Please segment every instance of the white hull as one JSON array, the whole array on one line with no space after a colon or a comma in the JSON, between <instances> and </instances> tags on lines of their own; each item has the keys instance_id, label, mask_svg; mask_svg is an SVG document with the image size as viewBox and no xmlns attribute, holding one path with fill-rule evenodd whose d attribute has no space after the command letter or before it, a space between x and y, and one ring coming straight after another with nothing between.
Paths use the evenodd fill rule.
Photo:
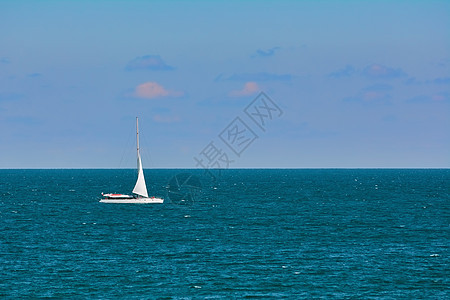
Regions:
<instances>
[{"instance_id":1,"label":"white hull","mask_svg":"<svg viewBox=\"0 0 450 300\"><path fill-rule=\"evenodd\" d=\"M107 203L129 203L148 204L162 204L164 201L165 200L161 198L152 197L148 198L142 198L122 199L102 199L98 202Z\"/></svg>"}]
</instances>

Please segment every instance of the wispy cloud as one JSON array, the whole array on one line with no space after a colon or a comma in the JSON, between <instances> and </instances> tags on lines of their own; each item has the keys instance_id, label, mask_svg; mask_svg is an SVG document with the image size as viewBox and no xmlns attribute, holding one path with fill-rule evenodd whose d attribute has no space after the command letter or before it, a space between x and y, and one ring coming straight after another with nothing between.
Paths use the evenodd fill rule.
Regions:
<instances>
[{"instance_id":1,"label":"wispy cloud","mask_svg":"<svg viewBox=\"0 0 450 300\"><path fill-rule=\"evenodd\" d=\"M250 56L253 58L258 57L264 57L264 58L273 56L277 50L281 49L281 48L277 46L278 47L273 47L269 49L265 50L260 49L256 50L256 53Z\"/></svg>"},{"instance_id":2,"label":"wispy cloud","mask_svg":"<svg viewBox=\"0 0 450 300\"><path fill-rule=\"evenodd\" d=\"M377 84L371 85L364 88L363 90L366 91L375 91L384 92L389 91L393 89L393 86L388 84L383 83L379 83Z\"/></svg>"},{"instance_id":3,"label":"wispy cloud","mask_svg":"<svg viewBox=\"0 0 450 300\"><path fill-rule=\"evenodd\" d=\"M447 67L449 65L450 61L450 59L448 58L444 58L440 59L437 63L434 64L440 67Z\"/></svg>"},{"instance_id":4,"label":"wispy cloud","mask_svg":"<svg viewBox=\"0 0 450 300\"><path fill-rule=\"evenodd\" d=\"M425 83L423 82L418 80L414 77L410 77L408 78L403 82L407 85L417 85Z\"/></svg>"},{"instance_id":5,"label":"wispy cloud","mask_svg":"<svg viewBox=\"0 0 450 300\"><path fill-rule=\"evenodd\" d=\"M383 79L387 80L407 76L407 75L402 69L398 68L394 68L375 63L365 67L362 69L357 69L351 65L347 65L343 68L339 69L328 74L327 76L331 78L340 78L351 77L356 75L365 77L371 79Z\"/></svg>"},{"instance_id":6,"label":"wispy cloud","mask_svg":"<svg viewBox=\"0 0 450 300\"><path fill-rule=\"evenodd\" d=\"M345 102L356 102L364 104L389 104L392 96L388 93L394 88L390 85L386 84L376 84L374 85L368 86L360 90L356 95L345 98L344 99Z\"/></svg>"},{"instance_id":7,"label":"wispy cloud","mask_svg":"<svg viewBox=\"0 0 450 300\"><path fill-rule=\"evenodd\" d=\"M245 82L254 81L260 82L267 81L291 81L294 77L293 75L289 74L277 74L271 73L262 72L258 73L236 73L228 77L225 77L221 75L215 79L218 80L241 81Z\"/></svg>"},{"instance_id":8,"label":"wispy cloud","mask_svg":"<svg viewBox=\"0 0 450 300\"><path fill-rule=\"evenodd\" d=\"M407 102L412 103L439 103L450 102L450 93L448 92L438 92L440 93L435 93L431 95L421 95L408 99Z\"/></svg>"},{"instance_id":9,"label":"wispy cloud","mask_svg":"<svg viewBox=\"0 0 450 300\"><path fill-rule=\"evenodd\" d=\"M435 78L433 81L433 83L438 84L450 84L450 77L441 77L439 78Z\"/></svg>"},{"instance_id":10,"label":"wispy cloud","mask_svg":"<svg viewBox=\"0 0 450 300\"><path fill-rule=\"evenodd\" d=\"M338 78L349 77L355 74L356 72L355 68L354 67L350 65L345 65L347 66L343 68L332 72L328 74L328 77L334 78Z\"/></svg>"},{"instance_id":11,"label":"wispy cloud","mask_svg":"<svg viewBox=\"0 0 450 300\"><path fill-rule=\"evenodd\" d=\"M34 78L40 77L43 75L40 73L32 73L27 75L29 76L27 77Z\"/></svg>"},{"instance_id":12,"label":"wispy cloud","mask_svg":"<svg viewBox=\"0 0 450 300\"><path fill-rule=\"evenodd\" d=\"M442 85L446 85L450 84L450 77L441 77L435 78L431 80L419 80L414 77L409 77L404 83L407 85L422 85L431 84Z\"/></svg>"},{"instance_id":13,"label":"wispy cloud","mask_svg":"<svg viewBox=\"0 0 450 300\"><path fill-rule=\"evenodd\" d=\"M169 97L179 97L183 95L183 92L178 91L168 90L161 85L155 82L146 82L137 86L134 91L132 95L132 96L136 98L147 99L151 99Z\"/></svg>"},{"instance_id":14,"label":"wispy cloud","mask_svg":"<svg viewBox=\"0 0 450 300\"><path fill-rule=\"evenodd\" d=\"M12 93L0 93L0 102L7 101L14 101L19 100L25 97L25 95L24 94Z\"/></svg>"},{"instance_id":15,"label":"wispy cloud","mask_svg":"<svg viewBox=\"0 0 450 300\"><path fill-rule=\"evenodd\" d=\"M246 82L243 88L239 90L234 90L229 93L229 96L234 97L239 97L251 95L256 93L261 90L257 83L252 81L253 82Z\"/></svg>"},{"instance_id":16,"label":"wispy cloud","mask_svg":"<svg viewBox=\"0 0 450 300\"><path fill-rule=\"evenodd\" d=\"M368 78L373 79L390 79L402 77L406 76L406 74L402 69L398 68L396 69L379 64L372 64L370 65L365 67L362 71L362 75L363 75Z\"/></svg>"},{"instance_id":17,"label":"wispy cloud","mask_svg":"<svg viewBox=\"0 0 450 300\"><path fill-rule=\"evenodd\" d=\"M373 91L362 91L356 95L351 97L344 98L343 100L346 102L353 102L365 104L389 104L390 102L391 97L389 94L381 92Z\"/></svg>"},{"instance_id":18,"label":"wispy cloud","mask_svg":"<svg viewBox=\"0 0 450 300\"><path fill-rule=\"evenodd\" d=\"M146 56L137 57L129 62L126 67L125 69L129 71L139 70L143 70L162 71L174 70L174 67L171 66L165 63L162 58L158 55L144 55Z\"/></svg>"}]
</instances>

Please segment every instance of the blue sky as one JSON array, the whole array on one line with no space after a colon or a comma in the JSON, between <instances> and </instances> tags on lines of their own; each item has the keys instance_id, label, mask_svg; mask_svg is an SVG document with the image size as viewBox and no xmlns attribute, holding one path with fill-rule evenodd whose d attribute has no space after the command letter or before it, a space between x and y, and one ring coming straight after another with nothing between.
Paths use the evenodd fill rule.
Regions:
<instances>
[{"instance_id":1,"label":"blue sky","mask_svg":"<svg viewBox=\"0 0 450 300\"><path fill-rule=\"evenodd\" d=\"M450 12L450 2L446 1L0 1L0 168L126 168L135 166L134 139L135 116L140 117L144 168L185 168L200 167L195 158L206 157L211 141L218 154L228 156L228 168L267 167L295 168L412 167L450 167ZM257 136L238 156L220 136L237 116ZM244 111L262 91L280 108L281 113L271 116L262 130Z\"/></svg>"}]
</instances>

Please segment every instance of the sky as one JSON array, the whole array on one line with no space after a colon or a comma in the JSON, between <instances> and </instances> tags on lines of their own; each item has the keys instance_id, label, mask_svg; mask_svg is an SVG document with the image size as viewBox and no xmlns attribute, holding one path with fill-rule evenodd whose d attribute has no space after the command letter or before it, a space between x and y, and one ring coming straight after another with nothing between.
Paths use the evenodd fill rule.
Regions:
<instances>
[{"instance_id":1,"label":"sky","mask_svg":"<svg viewBox=\"0 0 450 300\"><path fill-rule=\"evenodd\" d=\"M19 1L0 1L0 168L135 168L135 118L139 117L142 157L145 168L450 168L450 1L103 1Z\"/></svg>"}]
</instances>

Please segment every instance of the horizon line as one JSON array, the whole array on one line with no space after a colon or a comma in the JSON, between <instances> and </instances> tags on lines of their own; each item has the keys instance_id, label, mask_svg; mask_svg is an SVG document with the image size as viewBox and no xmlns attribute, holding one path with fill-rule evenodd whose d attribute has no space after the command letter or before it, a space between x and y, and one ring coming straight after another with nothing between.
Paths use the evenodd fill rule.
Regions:
<instances>
[{"instance_id":1,"label":"horizon line","mask_svg":"<svg viewBox=\"0 0 450 300\"><path fill-rule=\"evenodd\" d=\"M344 170L365 169L370 169L374 170L378 169L393 170L408 169L415 170L435 169L444 170L450 169L450 167L251 167L229 168L218 168L208 169L198 168L168 167L163 168L142 168L145 170L203 170L243 170L263 170L267 169L280 170L321 170L340 169ZM88 168L49 168L43 167L45 168L0 168L0 170L134 170L137 168L94 168L96 167Z\"/></svg>"}]
</instances>

